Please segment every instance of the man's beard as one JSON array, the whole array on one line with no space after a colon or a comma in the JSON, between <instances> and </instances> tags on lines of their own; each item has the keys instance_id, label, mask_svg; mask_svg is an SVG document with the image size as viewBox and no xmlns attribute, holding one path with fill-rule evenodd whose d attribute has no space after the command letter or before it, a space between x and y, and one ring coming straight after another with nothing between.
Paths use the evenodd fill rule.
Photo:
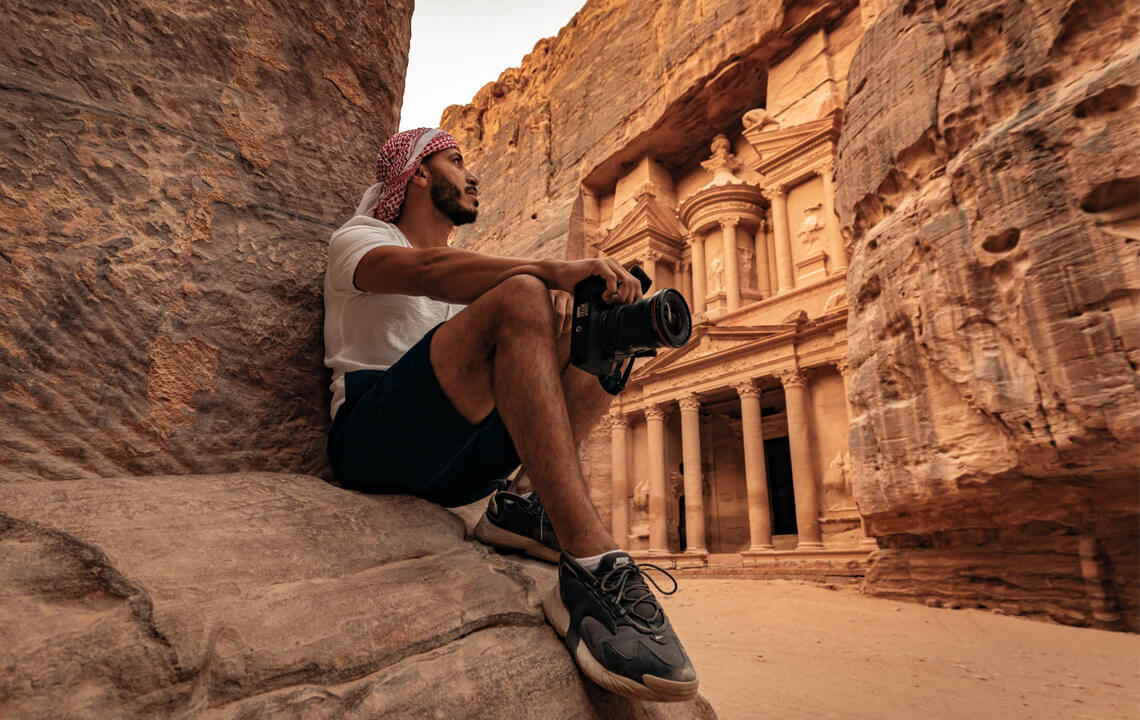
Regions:
<instances>
[{"instance_id":1,"label":"man's beard","mask_svg":"<svg viewBox=\"0 0 1140 720\"><path fill-rule=\"evenodd\" d=\"M477 216L477 210L464 208L460 203L462 194L459 188L441 176L435 175L430 186L430 196L434 206L456 226L462 225L474 222Z\"/></svg>"}]
</instances>

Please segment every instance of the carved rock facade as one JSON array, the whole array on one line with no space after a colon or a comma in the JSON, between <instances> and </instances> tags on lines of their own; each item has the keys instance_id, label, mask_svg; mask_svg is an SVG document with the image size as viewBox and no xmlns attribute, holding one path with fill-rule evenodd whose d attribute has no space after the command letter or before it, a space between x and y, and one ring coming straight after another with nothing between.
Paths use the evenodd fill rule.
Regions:
<instances>
[{"instance_id":1,"label":"carved rock facade","mask_svg":"<svg viewBox=\"0 0 1140 720\"><path fill-rule=\"evenodd\" d=\"M621 545L662 565L703 567L711 561L774 576L859 577L872 542L866 537L844 470L848 432L844 385L847 258L834 205L834 156L842 119L846 70L872 12L855 2L725 3L590 2L556 38L539 44L519 69L509 70L479 93L469 106L449 108L442 121L459 139L482 181L480 222L458 231L454 242L499 253L580 257L601 253L644 268L657 288L674 287L685 296L695 316L691 343L640 364L625 392L613 403L609 422L592 432L581 453L592 497ZM645 40L647 27L657 42L652 52L631 50ZM536 108L541 108L541 123L527 125Z\"/></svg>"}]
</instances>

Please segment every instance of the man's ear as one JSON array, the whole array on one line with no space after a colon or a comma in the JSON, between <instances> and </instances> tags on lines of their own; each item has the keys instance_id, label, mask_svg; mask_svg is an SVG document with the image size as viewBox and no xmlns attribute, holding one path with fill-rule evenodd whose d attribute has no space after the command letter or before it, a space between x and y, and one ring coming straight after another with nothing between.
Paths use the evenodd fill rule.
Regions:
<instances>
[{"instance_id":1,"label":"man's ear","mask_svg":"<svg viewBox=\"0 0 1140 720\"><path fill-rule=\"evenodd\" d=\"M430 177L423 163L419 163L414 171L409 181L427 189L430 184Z\"/></svg>"}]
</instances>

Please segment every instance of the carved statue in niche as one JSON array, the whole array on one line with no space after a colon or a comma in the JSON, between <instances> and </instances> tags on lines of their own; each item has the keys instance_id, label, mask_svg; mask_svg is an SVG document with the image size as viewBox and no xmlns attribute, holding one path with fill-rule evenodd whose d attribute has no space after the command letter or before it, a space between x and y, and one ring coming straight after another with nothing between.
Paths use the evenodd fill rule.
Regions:
<instances>
[{"instance_id":1,"label":"carved statue in niche","mask_svg":"<svg viewBox=\"0 0 1140 720\"><path fill-rule=\"evenodd\" d=\"M823 500L823 509L830 511L836 511L851 510L855 508L850 483L850 474L848 470L848 451L839 451L832 460L827 469L822 480Z\"/></svg>"},{"instance_id":2,"label":"carved statue in niche","mask_svg":"<svg viewBox=\"0 0 1140 720\"><path fill-rule=\"evenodd\" d=\"M632 496L632 505L634 517L630 529L630 538L648 538L649 534L648 506L649 502L649 482L648 477L642 477L635 485Z\"/></svg>"},{"instance_id":3,"label":"carved statue in niche","mask_svg":"<svg viewBox=\"0 0 1140 720\"><path fill-rule=\"evenodd\" d=\"M717 256L708 265L708 292L715 295L723 290L724 286L723 278L724 268L724 258Z\"/></svg>"},{"instance_id":4,"label":"carved statue in niche","mask_svg":"<svg viewBox=\"0 0 1140 720\"><path fill-rule=\"evenodd\" d=\"M796 237L804 248L811 249L815 249L815 243L819 238L824 226L821 216L821 210L822 206L819 202L808 207L803 210L804 217L796 233Z\"/></svg>"},{"instance_id":5,"label":"carved statue in niche","mask_svg":"<svg viewBox=\"0 0 1140 720\"><path fill-rule=\"evenodd\" d=\"M754 264L754 251L749 248L739 248L739 261L740 287L744 289L755 289L756 285L756 276Z\"/></svg>"},{"instance_id":6,"label":"carved statue in niche","mask_svg":"<svg viewBox=\"0 0 1140 720\"><path fill-rule=\"evenodd\" d=\"M714 174L712 184L720 184L726 182L738 182L734 172L743 167L741 163L731 151L731 144L725 134L718 134L714 139L711 146L712 154L710 158L702 162L701 167Z\"/></svg>"}]
</instances>

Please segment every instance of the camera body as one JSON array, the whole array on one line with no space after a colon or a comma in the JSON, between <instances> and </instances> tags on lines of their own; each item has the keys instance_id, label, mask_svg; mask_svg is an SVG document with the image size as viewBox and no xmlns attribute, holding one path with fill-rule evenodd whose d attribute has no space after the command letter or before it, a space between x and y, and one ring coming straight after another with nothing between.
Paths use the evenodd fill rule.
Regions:
<instances>
[{"instance_id":1,"label":"camera body","mask_svg":"<svg viewBox=\"0 0 1140 720\"><path fill-rule=\"evenodd\" d=\"M681 347L691 336L691 315L683 296L674 289L665 289L630 305L613 305L602 301L606 283L602 277L592 276L575 285L572 325L570 360L576 367L596 375L605 389L615 395L623 389L630 373L634 358L655 356L657 348L664 346ZM643 294L648 291L651 281L640 267L635 266L629 271L641 282ZM623 372L622 366L627 360L628 364Z\"/></svg>"}]
</instances>

